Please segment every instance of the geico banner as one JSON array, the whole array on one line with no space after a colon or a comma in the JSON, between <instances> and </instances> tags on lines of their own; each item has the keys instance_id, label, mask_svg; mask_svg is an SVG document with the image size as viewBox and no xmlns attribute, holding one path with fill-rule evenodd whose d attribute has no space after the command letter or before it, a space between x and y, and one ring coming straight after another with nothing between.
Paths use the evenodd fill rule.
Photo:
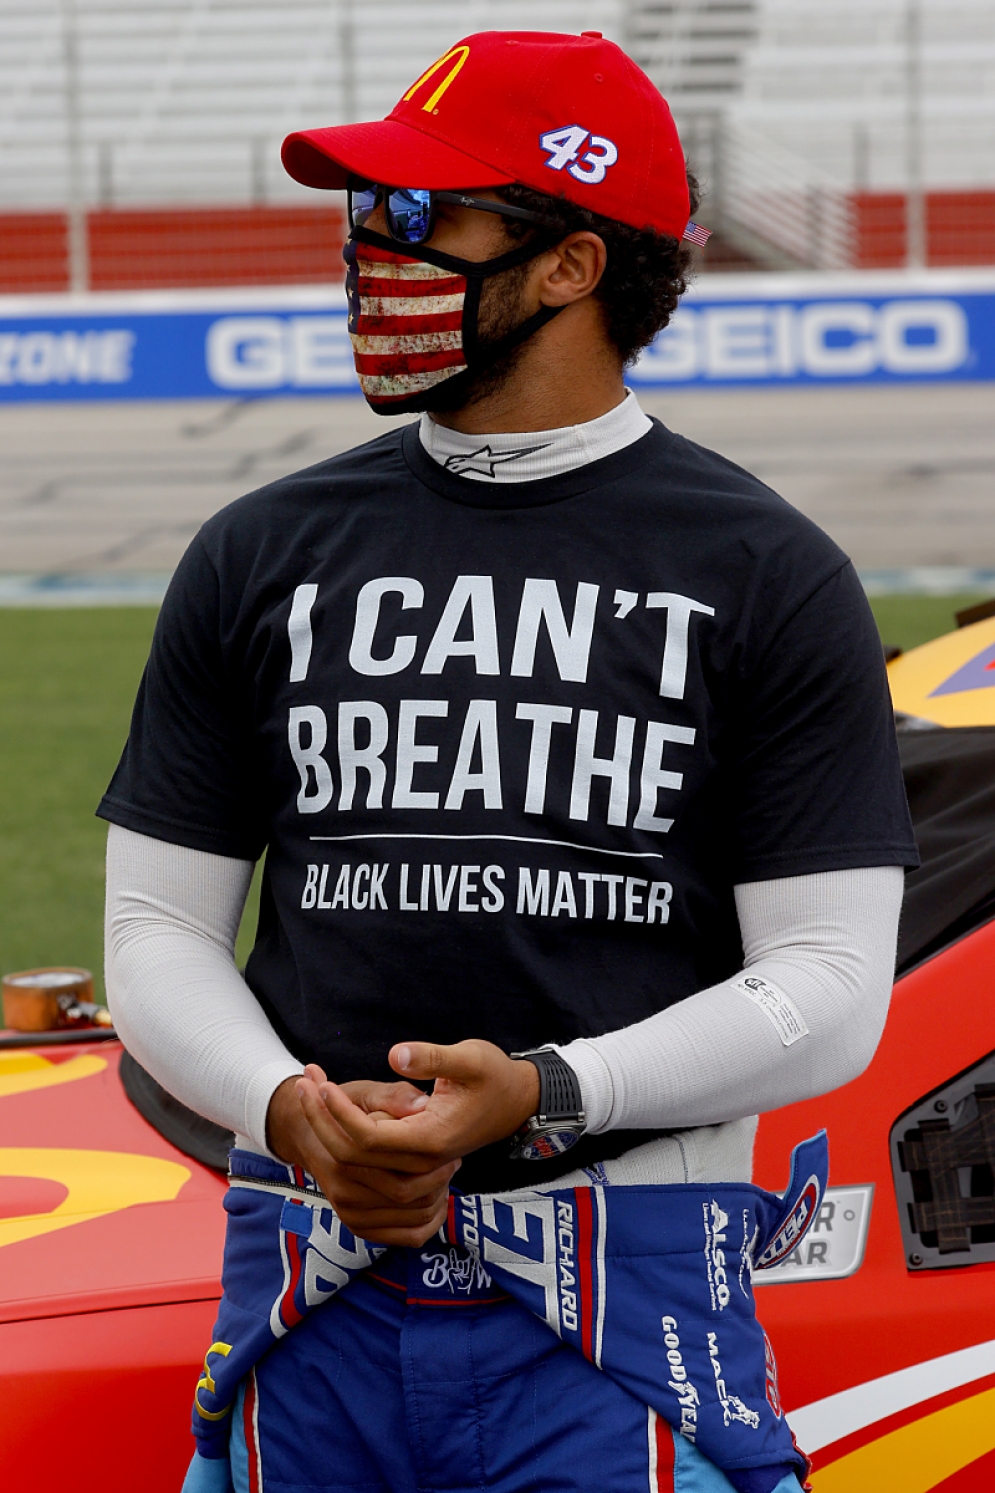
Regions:
<instances>
[{"instance_id":1,"label":"geico banner","mask_svg":"<svg viewBox=\"0 0 995 1493\"><path fill-rule=\"evenodd\" d=\"M119 314L0 318L0 401L187 398L274 393L358 393L344 310L332 310L209 312L124 311Z\"/></svg>"},{"instance_id":2,"label":"geico banner","mask_svg":"<svg viewBox=\"0 0 995 1493\"><path fill-rule=\"evenodd\" d=\"M688 294L671 323L628 373L629 383L642 388L719 387L995 379L995 272L924 272L914 279L876 274L831 280L799 275L712 276ZM303 290L148 296L95 296L70 304L56 297L0 299L0 401L139 399L357 393L357 387L340 291Z\"/></svg>"},{"instance_id":3,"label":"geico banner","mask_svg":"<svg viewBox=\"0 0 995 1493\"><path fill-rule=\"evenodd\" d=\"M632 382L643 385L874 381L929 377L994 377L995 369L991 362L995 297L959 298L921 296L882 301L850 300L740 304L683 305L670 324L644 353L632 374ZM987 340L989 355L987 372L981 372L981 353Z\"/></svg>"}]
</instances>

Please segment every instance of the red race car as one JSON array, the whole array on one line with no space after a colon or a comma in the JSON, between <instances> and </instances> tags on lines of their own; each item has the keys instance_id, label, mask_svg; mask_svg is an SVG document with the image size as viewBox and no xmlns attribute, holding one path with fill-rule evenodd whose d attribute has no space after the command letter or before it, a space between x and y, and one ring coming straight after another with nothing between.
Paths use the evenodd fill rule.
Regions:
<instances>
[{"instance_id":1,"label":"red race car","mask_svg":"<svg viewBox=\"0 0 995 1493\"><path fill-rule=\"evenodd\" d=\"M894 1005L879 1051L866 1073L840 1091L765 1116L758 1132L757 1181L771 1189L785 1185L790 1148L825 1125L830 1134L831 1186L814 1232L758 1289L759 1312L777 1353L782 1397L801 1445L814 1457L816 1493L978 1493L995 1488L995 872L995 728L903 730L902 753L924 866L909 877ZM0 1467L4 1486L35 1492L177 1493L192 1450L188 1412L220 1295L226 1136L166 1096L112 1038L82 1032L66 1037L0 1036Z\"/></svg>"}]
</instances>

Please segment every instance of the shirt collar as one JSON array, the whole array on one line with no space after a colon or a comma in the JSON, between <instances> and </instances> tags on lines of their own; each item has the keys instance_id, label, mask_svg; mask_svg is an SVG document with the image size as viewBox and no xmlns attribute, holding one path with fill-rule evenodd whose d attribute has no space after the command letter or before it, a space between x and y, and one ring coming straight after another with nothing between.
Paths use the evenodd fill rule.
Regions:
<instances>
[{"instance_id":1,"label":"shirt collar","mask_svg":"<svg viewBox=\"0 0 995 1493\"><path fill-rule=\"evenodd\" d=\"M419 441L430 457L447 471L468 480L490 484L519 483L557 476L624 449L646 434L652 425L631 390L627 390L620 405L591 421L552 430L468 435L437 424L428 413L420 416Z\"/></svg>"}]
</instances>

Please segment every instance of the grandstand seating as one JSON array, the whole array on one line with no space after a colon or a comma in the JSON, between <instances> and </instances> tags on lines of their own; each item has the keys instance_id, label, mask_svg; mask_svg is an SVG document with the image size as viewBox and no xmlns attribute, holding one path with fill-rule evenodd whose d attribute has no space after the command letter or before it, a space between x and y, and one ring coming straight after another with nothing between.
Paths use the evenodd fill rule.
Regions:
<instances>
[{"instance_id":1,"label":"grandstand seating","mask_svg":"<svg viewBox=\"0 0 995 1493\"><path fill-rule=\"evenodd\" d=\"M123 290L333 282L341 280L345 222L342 208L283 205L266 207L96 211L88 213L89 283L92 290ZM69 286L67 219L64 214L11 214L0 216L0 291L15 292L65 291Z\"/></svg>"},{"instance_id":2,"label":"grandstand seating","mask_svg":"<svg viewBox=\"0 0 995 1493\"><path fill-rule=\"evenodd\" d=\"M822 245L821 255L804 247L804 222L829 214L833 238L847 237L846 263L880 267L904 264L906 251L908 0L692 0L633 0L629 8L629 47L669 98L708 192L703 218L733 248L771 264L841 264L838 244ZM927 191L927 262L938 264L995 263L995 8L991 0L920 0L922 181Z\"/></svg>"},{"instance_id":3,"label":"grandstand seating","mask_svg":"<svg viewBox=\"0 0 995 1493\"><path fill-rule=\"evenodd\" d=\"M268 207L103 211L89 215L90 279L93 290L264 284L317 283L342 279L341 250L344 238L345 216L340 206L280 205Z\"/></svg>"},{"instance_id":4,"label":"grandstand seating","mask_svg":"<svg viewBox=\"0 0 995 1493\"><path fill-rule=\"evenodd\" d=\"M622 39L628 51L658 85L679 118L723 111L742 91L745 56L757 42L764 0L630 0L622 12Z\"/></svg>"},{"instance_id":5,"label":"grandstand seating","mask_svg":"<svg viewBox=\"0 0 995 1493\"><path fill-rule=\"evenodd\" d=\"M307 201L309 194L281 171L278 144L290 129L385 115L415 75L463 33L491 26L534 28L539 21L552 30L611 29L621 5L613 0L465 0L0 0L0 147L3 162L0 207L47 208L67 202L67 113L63 15L75 13L84 196L89 203L111 206Z\"/></svg>"},{"instance_id":6,"label":"grandstand seating","mask_svg":"<svg viewBox=\"0 0 995 1493\"><path fill-rule=\"evenodd\" d=\"M926 200L927 263L937 266L995 264L995 191L928 192ZM856 222L856 265L868 268L887 268L902 264L905 258L906 200L903 194L862 192L854 195Z\"/></svg>"},{"instance_id":7,"label":"grandstand seating","mask_svg":"<svg viewBox=\"0 0 995 1493\"><path fill-rule=\"evenodd\" d=\"M338 209L293 183L278 164L279 141L290 128L383 115L415 73L461 34L491 26L603 31L624 43L667 94L709 193L701 217L720 231L727 256L769 264L898 264L905 257L905 0L641 0L300 0L0 0L0 290L52 290L68 285L66 207L74 199L88 212L89 284L104 288L323 280L337 276ZM992 0L923 0L924 165L929 260L942 264L995 262L995 31Z\"/></svg>"},{"instance_id":8,"label":"grandstand seating","mask_svg":"<svg viewBox=\"0 0 995 1493\"><path fill-rule=\"evenodd\" d=\"M750 125L783 147L805 157L843 184L862 190L893 192L907 185L907 0L762 0L756 39L745 51L741 89L728 111L737 123ZM919 0L924 183L932 190L977 190L995 185L995 10L991 0Z\"/></svg>"},{"instance_id":9,"label":"grandstand seating","mask_svg":"<svg viewBox=\"0 0 995 1493\"><path fill-rule=\"evenodd\" d=\"M4 213L0 218L0 289L7 292L48 291L62 291L68 288L69 278L67 221L64 212L37 213Z\"/></svg>"}]
</instances>

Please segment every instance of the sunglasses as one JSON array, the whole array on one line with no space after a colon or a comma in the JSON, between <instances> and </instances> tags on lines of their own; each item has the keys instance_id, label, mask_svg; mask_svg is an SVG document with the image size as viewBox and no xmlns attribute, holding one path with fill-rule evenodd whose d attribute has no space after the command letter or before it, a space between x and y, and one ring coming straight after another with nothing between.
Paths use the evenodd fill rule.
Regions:
<instances>
[{"instance_id":1,"label":"sunglasses","mask_svg":"<svg viewBox=\"0 0 995 1493\"><path fill-rule=\"evenodd\" d=\"M560 230L565 227L562 221L505 203L472 197L455 191L409 188L396 188L378 184L351 184L347 191L349 225L351 230L364 225L379 205L383 205L386 224L390 237L401 244L411 245L424 244L431 236L435 227L437 203L444 202Z\"/></svg>"}]
</instances>

